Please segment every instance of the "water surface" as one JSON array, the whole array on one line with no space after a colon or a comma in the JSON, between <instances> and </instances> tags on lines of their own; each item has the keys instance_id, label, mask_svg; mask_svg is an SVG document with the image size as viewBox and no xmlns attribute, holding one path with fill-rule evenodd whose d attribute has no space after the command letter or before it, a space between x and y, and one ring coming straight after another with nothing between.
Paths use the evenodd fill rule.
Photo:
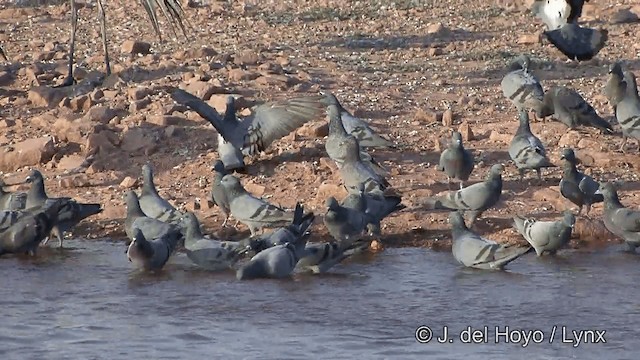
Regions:
<instances>
[{"instance_id":1,"label":"water surface","mask_svg":"<svg viewBox=\"0 0 640 360\"><path fill-rule=\"evenodd\" d=\"M344 263L325 276L296 276L293 280L236 281L233 273L209 273L193 267L183 253L175 256L160 275L141 274L132 270L123 244L104 241L65 241L66 250L44 249L37 259L0 258L0 306L2 317L0 332L0 359L187 359L214 358L237 359L360 358L365 359L451 359L466 355L474 359L635 359L640 344L635 327L640 314L640 291L637 280L640 257L622 253L617 247L591 252L567 250L555 258L537 258L531 255L512 263L508 272L485 272L462 269L454 262L450 253L411 248L391 249ZM526 331L540 330L545 341L523 347L521 343L495 343L495 327L503 331L505 326ZM606 330L606 344L582 344L576 347L562 341L561 328L569 330ZM422 325L431 327L437 337L446 325L453 342L420 344L415 340L415 329ZM464 344L458 334L469 326L476 330L488 326L488 344ZM557 328L554 342L548 342L554 324Z\"/></svg>"}]
</instances>

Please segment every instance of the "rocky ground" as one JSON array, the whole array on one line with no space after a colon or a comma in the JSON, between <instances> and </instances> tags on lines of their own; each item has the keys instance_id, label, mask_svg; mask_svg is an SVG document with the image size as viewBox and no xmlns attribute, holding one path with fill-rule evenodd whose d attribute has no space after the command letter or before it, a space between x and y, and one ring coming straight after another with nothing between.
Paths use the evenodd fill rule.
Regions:
<instances>
[{"instance_id":1,"label":"rocky ground","mask_svg":"<svg viewBox=\"0 0 640 360\"><path fill-rule=\"evenodd\" d=\"M467 145L479 160L471 179L478 182L495 161L507 164L502 201L477 224L483 235L501 241L523 241L511 228L510 216L516 213L552 219L571 204L559 196L560 169L545 171L543 184L533 180L520 181L506 151L517 125L515 108L503 97L499 84L510 58L526 52L536 59L535 72L546 88L559 83L577 88L606 119L613 117L602 91L610 62L625 58L629 69L638 71L640 1L593 1L585 6L583 20L590 26L609 29L609 42L596 59L578 64L568 62L553 46L538 39L543 27L520 2L331 0L246 2L238 1L185 1L185 10L192 27L188 39L173 35L165 25L164 42L158 41L139 2L107 0L109 50L114 74L97 87L93 84L104 70L97 6L80 1L76 56L78 86L55 90L51 88L65 79L70 17L67 1L50 6L20 7L4 3L0 7L0 42L10 60L0 64L0 172L7 183L22 181L31 167L43 170L49 194L104 204L105 212L83 223L75 232L77 236L123 238L124 190L137 187L141 164L149 161L154 165L159 192L178 206L194 210L209 233L240 238L249 231L220 230L221 213L207 202L211 177L210 166L216 158L216 131L195 113L174 104L167 93L172 86L188 89L222 111L226 94L238 94L241 111L257 102L315 93L324 88L335 92L345 105L401 146L399 151L375 151L375 155L391 172L390 182L409 208L384 220L382 243L388 246L426 246L445 249L450 245L446 214L428 212L415 207L421 198L447 190L446 177L435 169L441 145L452 129L462 129ZM275 144L266 153L250 162L248 173L238 175L250 191L289 208L298 200L321 215L328 195L343 196L339 177L324 151L324 119L317 119ZM574 147L586 172L601 180L625 180L620 199L628 206L640 206L637 171L640 161L635 145L625 154L618 150L621 136L605 136L594 130L573 131L556 122L534 122L531 129L546 143L551 159L558 164L561 147ZM579 218L574 247L615 241L600 224L601 203L592 209L591 218ZM315 239L327 238L319 217L313 230ZM10 190L26 190L26 185L15 185Z\"/></svg>"}]
</instances>

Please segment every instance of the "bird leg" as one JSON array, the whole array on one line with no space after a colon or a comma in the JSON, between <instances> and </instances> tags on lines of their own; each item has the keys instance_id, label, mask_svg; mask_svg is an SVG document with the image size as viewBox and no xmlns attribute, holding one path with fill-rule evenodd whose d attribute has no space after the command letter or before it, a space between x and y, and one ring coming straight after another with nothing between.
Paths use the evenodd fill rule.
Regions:
<instances>
[{"instance_id":1,"label":"bird leg","mask_svg":"<svg viewBox=\"0 0 640 360\"><path fill-rule=\"evenodd\" d=\"M225 219L222 224L222 227L226 227L227 225L227 221L228 223L229 216L226 216Z\"/></svg>"},{"instance_id":2,"label":"bird leg","mask_svg":"<svg viewBox=\"0 0 640 360\"><path fill-rule=\"evenodd\" d=\"M54 236L58 239L59 243L59 248L62 248L63 246L63 238L62 233L58 226L54 226L51 231L50 236Z\"/></svg>"},{"instance_id":3,"label":"bird leg","mask_svg":"<svg viewBox=\"0 0 640 360\"><path fill-rule=\"evenodd\" d=\"M459 183L459 187L461 191L462 190L464 185L464 181L461 180Z\"/></svg>"},{"instance_id":4,"label":"bird leg","mask_svg":"<svg viewBox=\"0 0 640 360\"><path fill-rule=\"evenodd\" d=\"M70 42L69 53L68 74L65 80L59 85L54 87L64 87L73 85L75 82L73 75L74 53L75 43L77 24L77 8L75 0L70 0L71 12L71 38Z\"/></svg>"},{"instance_id":5,"label":"bird leg","mask_svg":"<svg viewBox=\"0 0 640 360\"><path fill-rule=\"evenodd\" d=\"M621 145L620 146L620 151L624 153L626 152L625 150L625 146L627 142L627 136L623 134L622 136L623 140Z\"/></svg>"},{"instance_id":6,"label":"bird leg","mask_svg":"<svg viewBox=\"0 0 640 360\"><path fill-rule=\"evenodd\" d=\"M524 180L524 169L520 169L520 168L518 169L519 175L519 180L522 181Z\"/></svg>"},{"instance_id":7,"label":"bird leg","mask_svg":"<svg viewBox=\"0 0 640 360\"><path fill-rule=\"evenodd\" d=\"M107 46L106 27L106 16L102 2L102 0L98 0L99 15L100 17L101 33L102 39L105 58L106 72L106 76L109 76L111 73L110 63Z\"/></svg>"},{"instance_id":8,"label":"bird leg","mask_svg":"<svg viewBox=\"0 0 640 360\"><path fill-rule=\"evenodd\" d=\"M447 175L447 180L448 190L451 190L451 178L448 176Z\"/></svg>"}]
</instances>

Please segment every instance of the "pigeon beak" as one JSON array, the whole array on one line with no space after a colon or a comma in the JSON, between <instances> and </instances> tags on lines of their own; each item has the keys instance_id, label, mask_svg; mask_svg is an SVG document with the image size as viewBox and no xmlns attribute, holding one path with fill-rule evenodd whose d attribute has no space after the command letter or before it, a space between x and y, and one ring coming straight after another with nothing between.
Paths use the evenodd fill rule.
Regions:
<instances>
[{"instance_id":1,"label":"pigeon beak","mask_svg":"<svg viewBox=\"0 0 640 360\"><path fill-rule=\"evenodd\" d=\"M595 195L603 195L601 191L599 190L601 189L599 189L595 191L594 194Z\"/></svg>"}]
</instances>

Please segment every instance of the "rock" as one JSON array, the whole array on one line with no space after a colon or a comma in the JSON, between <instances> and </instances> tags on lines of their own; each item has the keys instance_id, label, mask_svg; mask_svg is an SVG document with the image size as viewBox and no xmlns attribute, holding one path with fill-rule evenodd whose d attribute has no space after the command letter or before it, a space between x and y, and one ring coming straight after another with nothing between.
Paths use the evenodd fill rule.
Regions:
<instances>
[{"instance_id":1,"label":"rock","mask_svg":"<svg viewBox=\"0 0 640 360\"><path fill-rule=\"evenodd\" d=\"M232 69L228 71L228 78L232 81L243 81L254 80L256 79L261 75L255 72L245 70L238 68L234 69Z\"/></svg>"},{"instance_id":2,"label":"rock","mask_svg":"<svg viewBox=\"0 0 640 360\"><path fill-rule=\"evenodd\" d=\"M540 43L540 38L539 34L523 34L521 35L520 35L517 41L517 43L522 44L535 44Z\"/></svg>"},{"instance_id":3,"label":"rock","mask_svg":"<svg viewBox=\"0 0 640 360\"><path fill-rule=\"evenodd\" d=\"M320 166L329 170L334 174L338 172L338 168L336 164L333 160L328 157L321 157L319 160L319 164Z\"/></svg>"},{"instance_id":4,"label":"rock","mask_svg":"<svg viewBox=\"0 0 640 360\"><path fill-rule=\"evenodd\" d=\"M246 51L241 53L234 56L234 63L241 66L254 65L255 65L261 60L259 55L258 52L254 51Z\"/></svg>"},{"instance_id":5,"label":"rock","mask_svg":"<svg viewBox=\"0 0 640 360\"><path fill-rule=\"evenodd\" d=\"M233 96L235 100L234 104L236 111L250 107L254 105L254 103L247 100L244 96L237 94L216 94L211 96L207 103L211 106L215 108L220 114L224 113L226 109L226 101L228 96Z\"/></svg>"},{"instance_id":6,"label":"rock","mask_svg":"<svg viewBox=\"0 0 640 360\"><path fill-rule=\"evenodd\" d=\"M15 125L15 121L8 119L2 119L4 120L0 120L0 129L6 129L14 126Z\"/></svg>"},{"instance_id":7,"label":"rock","mask_svg":"<svg viewBox=\"0 0 640 360\"><path fill-rule=\"evenodd\" d=\"M424 123L431 123L435 122L442 121L442 114L440 114L434 111L428 110L418 109L415 114L414 116L414 120Z\"/></svg>"},{"instance_id":8,"label":"rock","mask_svg":"<svg viewBox=\"0 0 640 360\"><path fill-rule=\"evenodd\" d=\"M151 100L149 98L145 98L137 101L132 101L129 106L129 112L134 113L138 112L144 109L150 105L151 104Z\"/></svg>"},{"instance_id":9,"label":"rock","mask_svg":"<svg viewBox=\"0 0 640 360\"><path fill-rule=\"evenodd\" d=\"M82 156L78 155L66 155L61 158L56 165L58 169L65 170L69 170L77 168L81 166L85 160L86 159Z\"/></svg>"},{"instance_id":10,"label":"rock","mask_svg":"<svg viewBox=\"0 0 640 360\"><path fill-rule=\"evenodd\" d=\"M89 154L96 154L100 153L105 154L112 154L116 149L115 145L117 145L117 136L114 132L108 131L103 131L89 135L85 143L86 153Z\"/></svg>"},{"instance_id":11,"label":"rock","mask_svg":"<svg viewBox=\"0 0 640 360\"><path fill-rule=\"evenodd\" d=\"M29 90L28 95L28 100L36 107L45 107L50 108L56 106L68 93L68 88L53 88L45 86L39 86Z\"/></svg>"},{"instance_id":12,"label":"rock","mask_svg":"<svg viewBox=\"0 0 640 360\"><path fill-rule=\"evenodd\" d=\"M328 135L328 125L325 121L321 123L317 123L313 124L309 123L298 129L297 134L301 136L313 138L323 138Z\"/></svg>"},{"instance_id":13,"label":"rock","mask_svg":"<svg viewBox=\"0 0 640 360\"><path fill-rule=\"evenodd\" d=\"M439 23L432 24L428 26L426 30L427 34L443 36L449 34L450 32L442 23L438 22Z\"/></svg>"},{"instance_id":14,"label":"rock","mask_svg":"<svg viewBox=\"0 0 640 360\"><path fill-rule=\"evenodd\" d=\"M581 135L576 131L567 130L564 134L563 134L558 142L558 147L568 147L573 148L578 144L581 139Z\"/></svg>"},{"instance_id":15,"label":"rock","mask_svg":"<svg viewBox=\"0 0 640 360\"><path fill-rule=\"evenodd\" d=\"M127 91L128 96L130 100L140 100L146 97L151 93L151 89L150 89L146 87L136 86L138 87L129 88Z\"/></svg>"},{"instance_id":16,"label":"rock","mask_svg":"<svg viewBox=\"0 0 640 360\"><path fill-rule=\"evenodd\" d=\"M244 184L245 189L252 194L258 197L260 197L264 194L266 189L265 186L251 182Z\"/></svg>"},{"instance_id":17,"label":"rock","mask_svg":"<svg viewBox=\"0 0 640 360\"><path fill-rule=\"evenodd\" d=\"M15 144L11 146L6 146L2 149L0 149L2 156L0 156L0 171L14 171L25 166L33 166L48 162L53 156L56 153L55 144L52 137L49 136L40 138L30 139Z\"/></svg>"},{"instance_id":18,"label":"rock","mask_svg":"<svg viewBox=\"0 0 640 360\"><path fill-rule=\"evenodd\" d=\"M555 209L560 210L564 210L566 207L564 202L564 198L560 194L558 186L542 188L532 191L531 198L535 201L537 201L551 205Z\"/></svg>"},{"instance_id":19,"label":"rock","mask_svg":"<svg viewBox=\"0 0 640 360\"><path fill-rule=\"evenodd\" d=\"M132 128L125 132L120 145L121 149L127 152L132 153L140 152L149 153L153 153L157 148L157 142L156 137L151 134L148 130L140 128Z\"/></svg>"},{"instance_id":20,"label":"rock","mask_svg":"<svg viewBox=\"0 0 640 360\"><path fill-rule=\"evenodd\" d=\"M91 92L90 97L93 102L95 102L103 98L104 97L104 93L103 90L99 89L95 89Z\"/></svg>"},{"instance_id":21,"label":"rock","mask_svg":"<svg viewBox=\"0 0 640 360\"><path fill-rule=\"evenodd\" d=\"M185 118L179 116L167 115L150 115L146 117L146 122L161 126L178 125L184 121L185 121Z\"/></svg>"},{"instance_id":22,"label":"rock","mask_svg":"<svg viewBox=\"0 0 640 360\"><path fill-rule=\"evenodd\" d=\"M452 126L453 124L453 113L451 109L448 109L444 111L442 117L442 122L443 126L448 127Z\"/></svg>"},{"instance_id":23,"label":"rock","mask_svg":"<svg viewBox=\"0 0 640 360\"><path fill-rule=\"evenodd\" d=\"M380 241L376 240L372 240L370 244L369 249L373 252L379 252L384 250L384 246L383 245Z\"/></svg>"},{"instance_id":24,"label":"rock","mask_svg":"<svg viewBox=\"0 0 640 360\"><path fill-rule=\"evenodd\" d=\"M4 71L0 71L0 86L6 86L10 85L13 81L14 80L12 75L8 72Z\"/></svg>"},{"instance_id":25,"label":"rock","mask_svg":"<svg viewBox=\"0 0 640 360\"><path fill-rule=\"evenodd\" d=\"M77 119L70 117L61 117L52 126L53 133L62 141L68 141L80 143L84 142L86 136L99 130L102 125L95 124L85 118Z\"/></svg>"},{"instance_id":26,"label":"rock","mask_svg":"<svg viewBox=\"0 0 640 360\"><path fill-rule=\"evenodd\" d=\"M126 40L121 46L121 52L127 54L150 54L151 44L144 42L140 41Z\"/></svg>"},{"instance_id":27,"label":"rock","mask_svg":"<svg viewBox=\"0 0 640 360\"><path fill-rule=\"evenodd\" d=\"M500 133L495 130L492 130L490 134L489 139L492 141L496 141L501 142L506 144L510 144L513 137L513 135L509 134L504 134Z\"/></svg>"},{"instance_id":28,"label":"rock","mask_svg":"<svg viewBox=\"0 0 640 360\"><path fill-rule=\"evenodd\" d=\"M267 62L258 66L258 70L262 73L271 74L281 74L285 71L284 70L280 64L271 62Z\"/></svg>"},{"instance_id":29,"label":"rock","mask_svg":"<svg viewBox=\"0 0 640 360\"><path fill-rule=\"evenodd\" d=\"M69 188L86 187L91 186L90 180L86 174L79 174L71 176L65 177L59 179L59 186L63 188Z\"/></svg>"},{"instance_id":30,"label":"rock","mask_svg":"<svg viewBox=\"0 0 640 360\"><path fill-rule=\"evenodd\" d=\"M458 130L461 134L464 141L470 141L474 139L474 136L470 126L467 121L465 121L459 126Z\"/></svg>"},{"instance_id":31,"label":"rock","mask_svg":"<svg viewBox=\"0 0 640 360\"><path fill-rule=\"evenodd\" d=\"M215 85L208 82L200 81L193 81L188 84L184 90L191 93L205 101L209 100L213 96L211 95L222 93L224 92L224 88Z\"/></svg>"},{"instance_id":32,"label":"rock","mask_svg":"<svg viewBox=\"0 0 640 360\"><path fill-rule=\"evenodd\" d=\"M628 9L622 9L618 11L611 16L611 23L613 24L617 24L634 23L640 21L640 20L637 14L633 13L630 9L626 8Z\"/></svg>"},{"instance_id":33,"label":"rock","mask_svg":"<svg viewBox=\"0 0 640 360\"><path fill-rule=\"evenodd\" d=\"M603 242L607 240L615 239L615 236L608 231L601 219L586 219L581 217L577 217L576 220L572 235L582 241L589 242ZM594 204L594 206L600 205L602 204Z\"/></svg>"},{"instance_id":34,"label":"rock","mask_svg":"<svg viewBox=\"0 0 640 360\"><path fill-rule=\"evenodd\" d=\"M93 122L97 122L103 124L108 124L110 120L111 120L117 116L117 111L107 106L96 106L91 108L85 116L86 119Z\"/></svg>"},{"instance_id":35,"label":"rock","mask_svg":"<svg viewBox=\"0 0 640 360\"><path fill-rule=\"evenodd\" d=\"M126 189L130 189L135 188L138 184L138 179L127 176L128 177L125 177L119 185L121 188Z\"/></svg>"},{"instance_id":36,"label":"rock","mask_svg":"<svg viewBox=\"0 0 640 360\"><path fill-rule=\"evenodd\" d=\"M193 48L186 51L185 57L195 59L210 58L217 55L218 54L216 50L210 47L203 47L199 48Z\"/></svg>"},{"instance_id":37,"label":"rock","mask_svg":"<svg viewBox=\"0 0 640 360\"><path fill-rule=\"evenodd\" d=\"M339 201L347 196L347 192L343 186L325 182L321 183L317 190L316 201L320 202L320 203L324 204L327 199L332 196Z\"/></svg>"},{"instance_id":38,"label":"rock","mask_svg":"<svg viewBox=\"0 0 640 360\"><path fill-rule=\"evenodd\" d=\"M444 53L442 49L440 48L430 47L427 53L429 57L430 55L431 57L436 56L442 55Z\"/></svg>"},{"instance_id":39,"label":"rock","mask_svg":"<svg viewBox=\"0 0 640 360\"><path fill-rule=\"evenodd\" d=\"M179 130L176 126L172 125L168 125L164 130L165 137L169 138L177 134L178 134Z\"/></svg>"},{"instance_id":40,"label":"rock","mask_svg":"<svg viewBox=\"0 0 640 360\"><path fill-rule=\"evenodd\" d=\"M273 86L274 87L284 88L292 86L298 84L300 81L296 78L291 76L285 75L270 74L266 74L259 77L255 80L256 85L259 85L267 87Z\"/></svg>"},{"instance_id":41,"label":"rock","mask_svg":"<svg viewBox=\"0 0 640 360\"><path fill-rule=\"evenodd\" d=\"M86 95L82 95L69 100L69 107L75 112L86 111L90 109L92 105L91 99Z\"/></svg>"}]
</instances>

